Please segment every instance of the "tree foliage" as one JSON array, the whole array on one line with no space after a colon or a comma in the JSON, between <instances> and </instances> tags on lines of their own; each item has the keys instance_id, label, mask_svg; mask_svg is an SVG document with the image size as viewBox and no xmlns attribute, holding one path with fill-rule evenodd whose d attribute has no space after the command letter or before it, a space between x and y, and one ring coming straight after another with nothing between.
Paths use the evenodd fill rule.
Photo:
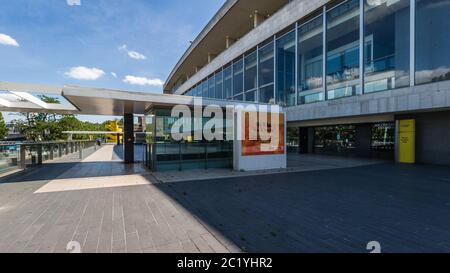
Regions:
<instances>
[{"instance_id":1,"label":"tree foliage","mask_svg":"<svg viewBox=\"0 0 450 273\"><path fill-rule=\"evenodd\" d=\"M0 111L0 140L2 140L6 138L8 134L8 129L4 120L2 113Z\"/></svg>"},{"instance_id":2,"label":"tree foliage","mask_svg":"<svg viewBox=\"0 0 450 273\"><path fill-rule=\"evenodd\" d=\"M62 132L66 131L105 131L105 123L102 124L79 121L75 115L61 115L45 113L21 113L20 116L23 117L15 122L18 126L22 134L30 141L49 141L66 140L68 136ZM47 103L54 104L58 104L60 103L58 99L46 96L41 96L40 99ZM89 139L89 135L74 135L73 140L82 140Z\"/></svg>"}]
</instances>

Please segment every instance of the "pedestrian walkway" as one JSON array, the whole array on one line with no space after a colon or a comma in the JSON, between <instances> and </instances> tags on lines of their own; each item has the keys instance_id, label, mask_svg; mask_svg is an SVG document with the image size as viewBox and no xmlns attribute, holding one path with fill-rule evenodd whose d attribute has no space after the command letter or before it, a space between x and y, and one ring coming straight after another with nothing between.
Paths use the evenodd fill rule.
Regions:
<instances>
[{"instance_id":1,"label":"pedestrian walkway","mask_svg":"<svg viewBox=\"0 0 450 273\"><path fill-rule=\"evenodd\" d=\"M68 243L74 241L80 244L82 252L208 252L239 252L238 248L224 238L218 239L205 224L201 223L193 213L182 206L166 192L171 190L169 186L155 183L151 178L151 173L138 164L126 165L112 159L114 146L105 145L82 161L74 162L55 162L4 180L0 185L0 252L66 252Z\"/></svg>"},{"instance_id":2,"label":"pedestrian walkway","mask_svg":"<svg viewBox=\"0 0 450 273\"><path fill-rule=\"evenodd\" d=\"M348 158L340 156L336 156L309 154L289 154L287 158L288 167L285 169L273 169L243 172L230 169L201 169L177 171L167 171L155 172L153 175L156 180L160 182L167 183L218 179L246 177L266 175L273 174L294 173L346 168L366 166L388 163L390 161L376 159L360 158Z\"/></svg>"},{"instance_id":3,"label":"pedestrian walkway","mask_svg":"<svg viewBox=\"0 0 450 273\"><path fill-rule=\"evenodd\" d=\"M122 162L122 160L115 158L114 153L114 149L115 145L110 144L106 144L101 147L98 151L90 155L90 156L83 160L83 162Z\"/></svg>"}]
</instances>

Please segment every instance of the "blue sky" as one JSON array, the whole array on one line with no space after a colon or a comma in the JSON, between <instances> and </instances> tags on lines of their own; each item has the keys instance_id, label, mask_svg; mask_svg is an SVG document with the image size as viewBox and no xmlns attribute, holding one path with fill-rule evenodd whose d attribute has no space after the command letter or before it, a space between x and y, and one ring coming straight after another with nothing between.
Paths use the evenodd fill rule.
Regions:
<instances>
[{"instance_id":1,"label":"blue sky","mask_svg":"<svg viewBox=\"0 0 450 273\"><path fill-rule=\"evenodd\" d=\"M0 81L22 82L55 85L73 84L82 86L112 88L133 91L162 92L162 85L173 67L192 41L226 0L41 0L0 0ZM105 117L80 117L84 120L101 121ZM6 114L5 119L10 120L16 117Z\"/></svg>"}]
</instances>

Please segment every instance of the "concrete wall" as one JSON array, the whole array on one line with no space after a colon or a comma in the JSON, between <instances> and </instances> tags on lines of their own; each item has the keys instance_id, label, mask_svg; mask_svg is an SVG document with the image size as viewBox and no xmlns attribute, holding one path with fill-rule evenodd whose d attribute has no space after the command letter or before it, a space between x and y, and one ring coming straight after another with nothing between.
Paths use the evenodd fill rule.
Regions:
<instances>
[{"instance_id":1,"label":"concrete wall","mask_svg":"<svg viewBox=\"0 0 450 273\"><path fill-rule=\"evenodd\" d=\"M416 162L422 164L429 164L450 165L450 111L443 111L439 112L422 113L405 115L398 115L395 119L416 119Z\"/></svg>"},{"instance_id":2,"label":"concrete wall","mask_svg":"<svg viewBox=\"0 0 450 273\"><path fill-rule=\"evenodd\" d=\"M338 99L286 108L288 122L296 122L350 117L359 116L366 116L388 114L396 114L423 111L436 111L444 109L450 109L450 80L441 82L380 92Z\"/></svg>"}]
</instances>

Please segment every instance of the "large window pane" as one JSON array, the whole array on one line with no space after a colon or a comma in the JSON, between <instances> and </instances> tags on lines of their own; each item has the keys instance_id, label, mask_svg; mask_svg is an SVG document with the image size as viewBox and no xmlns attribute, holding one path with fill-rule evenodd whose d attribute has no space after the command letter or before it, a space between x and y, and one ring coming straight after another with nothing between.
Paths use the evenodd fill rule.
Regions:
<instances>
[{"instance_id":1,"label":"large window pane","mask_svg":"<svg viewBox=\"0 0 450 273\"><path fill-rule=\"evenodd\" d=\"M283 106L291 106L295 105L295 64L296 60L295 53L295 31L292 31L284 36L277 40L276 46L277 56L276 60L277 62L277 78L276 99L276 103L277 103Z\"/></svg>"},{"instance_id":2,"label":"large window pane","mask_svg":"<svg viewBox=\"0 0 450 273\"><path fill-rule=\"evenodd\" d=\"M253 52L245 57L245 64L244 85L244 90L247 91L252 90L256 88L257 74L257 56L256 52Z\"/></svg>"},{"instance_id":3,"label":"large window pane","mask_svg":"<svg viewBox=\"0 0 450 273\"><path fill-rule=\"evenodd\" d=\"M215 90L215 98L218 99L222 99L223 97L222 90L223 92L223 76L222 71L215 73L215 79L216 83Z\"/></svg>"},{"instance_id":4,"label":"large window pane","mask_svg":"<svg viewBox=\"0 0 450 273\"><path fill-rule=\"evenodd\" d=\"M202 83L202 97L205 98L207 97L208 91L208 81L206 80L205 79Z\"/></svg>"},{"instance_id":5,"label":"large window pane","mask_svg":"<svg viewBox=\"0 0 450 273\"><path fill-rule=\"evenodd\" d=\"M233 79L233 94L235 95L239 94L243 92L243 60L241 59L233 64L233 70L234 74Z\"/></svg>"},{"instance_id":6,"label":"large window pane","mask_svg":"<svg viewBox=\"0 0 450 273\"><path fill-rule=\"evenodd\" d=\"M327 12L327 81L328 99L332 99L359 94L361 89L359 85L359 0L349 0Z\"/></svg>"},{"instance_id":7,"label":"large window pane","mask_svg":"<svg viewBox=\"0 0 450 273\"><path fill-rule=\"evenodd\" d=\"M254 90L252 91L247 91L245 94L245 101L250 102L255 102L256 96L256 91Z\"/></svg>"},{"instance_id":8,"label":"large window pane","mask_svg":"<svg viewBox=\"0 0 450 273\"><path fill-rule=\"evenodd\" d=\"M410 58L409 54L410 28L410 17L409 0L390 1L386 0L373 1L367 0L365 2L365 93L387 90L405 86L409 86L409 66Z\"/></svg>"},{"instance_id":9,"label":"large window pane","mask_svg":"<svg viewBox=\"0 0 450 273\"><path fill-rule=\"evenodd\" d=\"M322 15L302 25L298 28L299 44L298 49L299 53L299 71L298 104L305 104L324 100L323 81L323 15Z\"/></svg>"},{"instance_id":10,"label":"large window pane","mask_svg":"<svg viewBox=\"0 0 450 273\"><path fill-rule=\"evenodd\" d=\"M197 85L195 88L195 89L194 93L196 97L200 97L201 95L201 91L199 91L200 89L200 85Z\"/></svg>"},{"instance_id":11,"label":"large window pane","mask_svg":"<svg viewBox=\"0 0 450 273\"><path fill-rule=\"evenodd\" d=\"M416 83L419 84L433 82L450 79L450 36L449 32L450 28L450 1L446 0L416 0Z\"/></svg>"},{"instance_id":12,"label":"large window pane","mask_svg":"<svg viewBox=\"0 0 450 273\"><path fill-rule=\"evenodd\" d=\"M259 102L264 103L274 103L274 85L272 84L268 85L264 86L266 87L261 87L259 90Z\"/></svg>"},{"instance_id":13,"label":"large window pane","mask_svg":"<svg viewBox=\"0 0 450 273\"><path fill-rule=\"evenodd\" d=\"M244 94L241 94L236 96L232 99L238 101L243 101L244 100L243 95Z\"/></svg>"},{"instance_id":14,"label":"large window pane","mask_svg":"<svg viewBox=\"0 0 450 273\"><path fill-rule=\"evenodd\" d=\"M274 43L272 42L267 45L263 47L259 50L259 87L261 87L268 84L273 83L274 79Z\"/></svg>"},{"instance_id":15,"label":"large window pane","mask_svg":"<svg viewBox=\"0 0 450 273\"><path fill-rule=\"evenodd\" d=\"M207 97L210 98L214 98L215 94L215 79L214 75L210 77L208 81L208 93Z\"/></svg>"},{"instance_id":16,"label":"large window pane","mask_svg":"<svg viewBox=\"0 0 450 273\"><path fill-rule=\"evenodd\" d=\"M231 99L232 95L232 70L231 65L223 70L223 75L224 83L223 90L225 98L226 99Z\"/></svg>"}]
</instances>

